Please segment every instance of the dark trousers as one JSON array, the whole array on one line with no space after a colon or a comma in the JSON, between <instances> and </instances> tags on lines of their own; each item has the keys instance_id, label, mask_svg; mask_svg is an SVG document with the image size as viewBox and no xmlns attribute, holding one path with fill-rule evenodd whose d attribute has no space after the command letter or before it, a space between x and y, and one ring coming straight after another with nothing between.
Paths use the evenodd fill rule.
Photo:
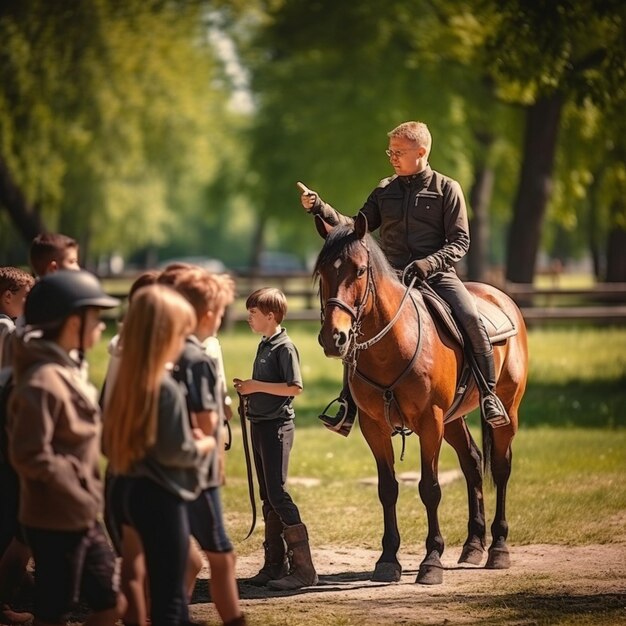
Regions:
<instances>
[{"instance_id":1,"label":"dark trousers","mask_svg":"<svg viewBox=\"0 0 626 626\"><path fill-rule=\"evenodd\" d=\"M287 421L275 419L262 422L252 422L250 429L254 461L259 485L260 495L263 505L263 515L265 520L270 511L274 510L284 525L289 526L301 523L299 511L288 492L284 488L287 477L289 458L294 439L295 428L292 419Z\"/></svg>"},{"instance_id":2,"label":"dark trousers","mask_svg":"<svg viewBox=\"0 0 626 626\"><path fill-rule=\"evenodd\" d=\"M473 353L478 355L488 353L492 347L486 330L480 317L474 297L455 273L448 272L437 275L427 282L437 294L449 304L456 319L470 343Z\"/></svg>"},{"instance_id":3,"label":"dark trousers","mask_svg":"<svg viewBox=\"0 0 626 626\"><path fill-rule=\"evenodd\" d=\"M186 592L184 583L189 549L189 528L186 502L147 478L126 478L122 496L125 500L123 507L129 522L137 531L141 538L143 544L150 586L151 612L152 626L179 626L189 622Z\"/></svg>"},{"instance_id":4,"label":"dark trousers","mask_svg":"<svg viewBox=\"0 0 626 626\"><path fill-rule=\"evenodd\" d=\"M39 620L49 623L61 623L66 615L82 596L95 612L103 612L116 607L118 594L115 557L102 527L97 523L93 527L80 531L65 531L41 529L25 527L25 535L36 563L35 588L35 615Z\"/></svg>"},{"instance_id":5,"label":"dark trousers","mask_svg":"<svg viewBox=\"0 0 626 626\"><path fill-rule=\"evenodd\" d=\"M0 508L0 556L3 554L13 538L17 536L19 531L18 518L19 492L19 481L17 475L11 466L5 463L0 463L0 495L1 499Z\"/></svg>"}]
</instances>

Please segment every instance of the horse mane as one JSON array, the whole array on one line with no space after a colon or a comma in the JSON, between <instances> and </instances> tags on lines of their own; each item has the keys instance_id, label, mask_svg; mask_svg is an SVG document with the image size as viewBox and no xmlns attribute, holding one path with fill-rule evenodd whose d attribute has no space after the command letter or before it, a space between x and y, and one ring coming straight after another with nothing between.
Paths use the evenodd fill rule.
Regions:
<instances>
[{"instance_id":1,"label":"horse mane","mask_svg":"<svg viewBox=\"0 0 626 626\"><path fill-rule=\"evenodd\" d=\"M313 274L314 278L319 278L322 268L334 263L338 259L345 261L353 255L358 246L362 245L362 240L366 245L369 251L369 259L372 275L375 279L384 277L398 282L398 277L376 241L370 234L366 234L363 240L359 239L352 225L340 225L333 228L329 233L315 263Z\"/></svg>"}]
</instances>

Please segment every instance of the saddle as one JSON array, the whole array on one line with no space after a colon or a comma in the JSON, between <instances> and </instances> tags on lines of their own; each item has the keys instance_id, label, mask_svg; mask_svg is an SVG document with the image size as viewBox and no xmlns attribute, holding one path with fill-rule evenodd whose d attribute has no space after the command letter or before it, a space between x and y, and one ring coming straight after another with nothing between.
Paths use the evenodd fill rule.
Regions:
<instances>
[{"instance_id":1,"label":"saddle","mask_svg":"<svg viewBox=\"0 0 626 626\"><path fill-rule=\"evenodd\" d=\"M506 313L493 303L473 296L476 301L479 313L492 345L504 344L508 338L516 335L518 331L514 323ZM427 308L435 321L439 322L454 340L463 348L465 353L469 351L462 333L452 313L451 307L431 289L418 287L422 295ZM465 397L469 393L476 387L476 375L473 371L472 365L474 360L471 355L465 358L463 367L457 383L454 400L444 417L444 423L450 421Z\"/></svg>"},{"instance_id":2,"label":"saddle","mask_svg":"<svg viewBox=\"0 0 626 626\"><path fill-rule=\"evenodd\" d=\"M492 345L502 344L508 338L517 334L517 329L513 321L502 309L490 302L473 296L475 298L481 319L486 329ZM451 307L431 289L419 288L425 303L432 317L441 323L454 340L464 347L465 341L462 333L452 313Z\"/></svg>"}]
</instances>

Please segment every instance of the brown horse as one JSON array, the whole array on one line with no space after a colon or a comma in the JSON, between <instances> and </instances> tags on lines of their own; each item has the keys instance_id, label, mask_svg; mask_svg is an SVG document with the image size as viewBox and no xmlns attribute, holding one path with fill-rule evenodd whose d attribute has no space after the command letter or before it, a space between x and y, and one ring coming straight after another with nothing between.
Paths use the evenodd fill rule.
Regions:
<instances>
[{"instance_id":1,"label":"brown horse","mask_svg":"<svg viewBox=\"0 0 626 626\"><path fill-rule=\"evenodd\" d=\"M383 550L371 580L392 582L400 579L402 569L397 558L400 541L396 512L398 485L394 470L394 452L391 437L394 432L414 432L419 436L421 455L420 496L426 509L428 525L425 556L415 582L436 585L443 581L443 569L440 558L445 548L437 517L441 491L438 479L438 460L443 438L456 450L467 483L469 506L468 534L458 563L480 564L484 555L486 528L482 489L483 471L491 472L497 491L496 511L491 528L492 537L486 568L509 568L508 527L505 511L506 489L511 470L512 453L511 443L518 427L518 409L526 386L528 354L525 325L519 309L507 295L488 285L468 282L468 288L477 298L492 302L512 323L512 335L493 346L498 380L496 390L510 417L510 424L494 429L482 423L484 460L466 425L465 415L478 406L479 396L475 385L466 379L467 392L463 395L458 388L464 369L464 349L429 313L419 290L406 288L398 278L373 238L367 234L367 219L360 213L353 226L330 227L318 217L316 223L319 232L326 240L316 262L315 275L319 277L322 312L322 326L319 337L326 356L342 359L348 368L350 389L359 408L360 428L375 458L378 472L378 493L384 516Z\"/></svg>"}]
</instances>

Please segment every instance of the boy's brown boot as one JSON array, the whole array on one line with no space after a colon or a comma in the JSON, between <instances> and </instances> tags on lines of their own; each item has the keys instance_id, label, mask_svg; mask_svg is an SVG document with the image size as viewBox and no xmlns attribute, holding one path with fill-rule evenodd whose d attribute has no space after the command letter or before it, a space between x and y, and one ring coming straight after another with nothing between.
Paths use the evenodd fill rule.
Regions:
<instances>
[{"instance_id":1,"label":"boy's brown boot","mask_svg":"<svg viewBox=\"0 0 626 626\"><path fill-rule=\"evenodd\" d=\"M239 617L224 624L224 626L247 626L247 622L244 614L243 614L239 616Z\"/></svg>"},{"instance_id":2,"label":"boy's brown boot","mask_svg":"<svg viewBox=\"0 0 626 626\"><path fill-rule=\"evenodd\" d=\"M283 530L283 526L279 517L274 511L270 511L265 522L265 540L263 544L264 550L264 564L260 571L254 576L243 580L243 583L254 586L265 586L269 581L281 578L288 573L288 565L286 549L282 534Z\"/></svg>"},{"instance_id":3,"label":"boy's brown boot","mask_svg":"<svg viewBox=\"0 0 626 626\"><path fill-rule=\"evenodd\" d=\"M285 527L284 536L287 544L290 564L290 573L286 576L280 579L268 582L268 588L279 590L293 590L318 584L318 577L312 562L310 548L306 526L302 524Z\"/></svg>"},{"instance_id":4,"label":"boy's brown boot","mask_svg":"<svg viewBox=\"0 0 626 626\"><path fill-rule=\"evenodd\" d=\"M19 612L12 610L10 606L6 604L3 604L0 610L0 623L3 625L15 625L26 624L32 621L34 618L33 614L26 612Z\"/></svg>"}]
</instances>

